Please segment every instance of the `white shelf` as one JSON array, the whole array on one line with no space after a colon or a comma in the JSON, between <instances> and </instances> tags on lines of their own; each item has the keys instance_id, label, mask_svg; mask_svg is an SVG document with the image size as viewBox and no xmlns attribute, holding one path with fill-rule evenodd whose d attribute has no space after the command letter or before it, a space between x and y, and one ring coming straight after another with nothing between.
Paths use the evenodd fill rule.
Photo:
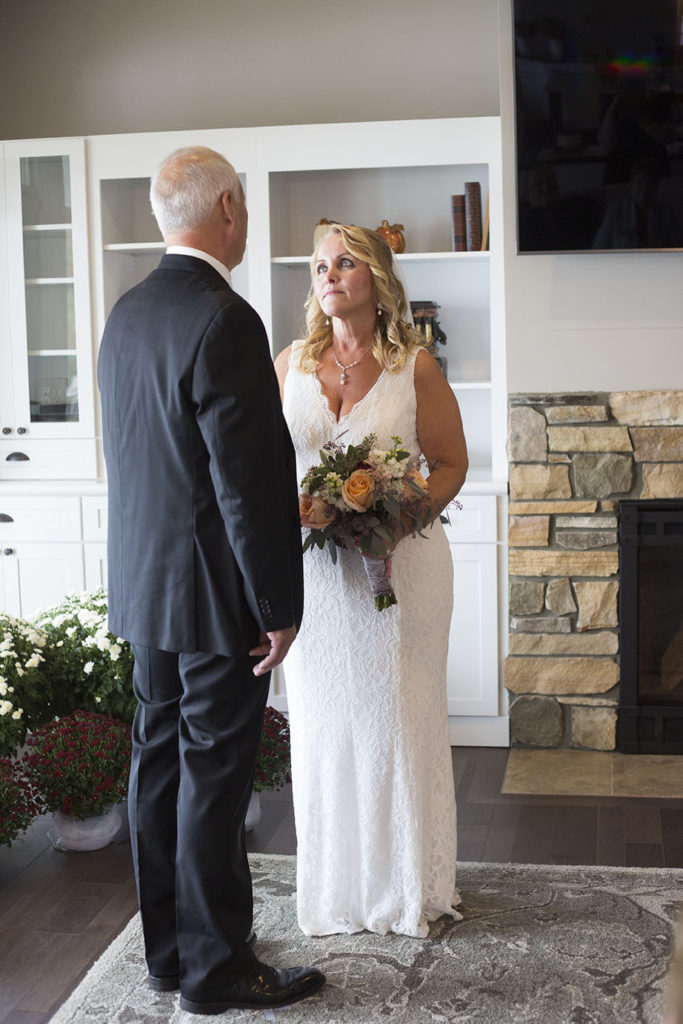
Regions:
<instances>
[{"instance_id":1,"label":"white shelf","mask_svg":"<svg viewBox=\"0 0 683 1024\"><path fill-rule=\"evenodd\" d=\"M25 284L34 286L62 284L67 285L74 285L74 277L55 277L53 278L29 278L25 279Z\"/></svg>"},{"instance_id":2,"label":"white shelf","mask_svg":"<svg viewBox=\"0 0 683 1024\"><path fill-rule=\"evenodd\" d=\"M37 357L64 357L77 356L77 350L73 348L71 349L42 349L28 350L28 355L30 358Z\"/></svg>"},{"instance_id":3,"label":"white shelf","mask_svg":"<svg viewBox=\"0 0 683 1024\"><path fill-rule=\"evenodd\" d=\"M42 233L72 231L72 223L53 223L49 224L23 225L23 230L25 233L30 232L37 232Z\"/></svg>"},{"instance_id":4,"label":"white shelf","mask_svg":"<svg viewBox=\"0 0 683 1024\"><path fill-rule=\"evenodd\" d=\"M165 251L166 247L164 242L161 240L157 242L121 243L113 243L104 245L102 249L106 252L113 252L131 255L152 254Z\"/></svg>"},{"instance_id":5,"label":"white shelf","mask_svg":"<svg viewBox=\"0 0 683 1024\"><path fill-rule=\"evenodd\" d=\"M492 386L491 380L470 381L454 380L449 380L449 383L453 391L472 390L490 390Z\"/></svg>"},{"instance_id":6,"label":"white shelf","mask_svg":"<svg viewBox=\"0 0 683 1024\"><path fill-rule=\"evenodd\" d=\"M421 252L396 254L397 262L432 262L436 261L445 262L478 259L487 259L489 255L488 249L484 251L438 252ZM310 261L310 256L284 256L284 257L271 257L271 264L275 265L290 266L308 265Z\"/></svg>"},{"instance_id":7,"label":"white shelf","mask_svg":"<svg viewBox=\"0 0 683 1024\"><path fill-rule=\"evenodd\" d=\"M444 262L468 260L488 259L489 254L488 250L478 250L474 251L460 251L456 252L450 251L443 252L409 253L396 254L399 262L439 261Z\"/></svg>"}]
</instances>

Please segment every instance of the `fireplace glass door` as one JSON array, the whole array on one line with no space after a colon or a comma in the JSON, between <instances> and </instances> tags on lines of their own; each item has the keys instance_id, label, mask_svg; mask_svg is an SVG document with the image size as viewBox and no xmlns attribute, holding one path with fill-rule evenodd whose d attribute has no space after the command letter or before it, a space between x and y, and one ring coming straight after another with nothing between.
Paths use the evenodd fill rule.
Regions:
<instances>
[{"instance_id":1,"label":"fireplace glass door","mask_svg":"<svg viewBox=\"0 0 683 1024\"><path fill-rule=\"evenodd\" d=\"M621 684L618 748L625 752L660 753L683 753L683 501L671 500L654 501L625 501L620 503L620 617Z\"/></svg>"}]
</instances>

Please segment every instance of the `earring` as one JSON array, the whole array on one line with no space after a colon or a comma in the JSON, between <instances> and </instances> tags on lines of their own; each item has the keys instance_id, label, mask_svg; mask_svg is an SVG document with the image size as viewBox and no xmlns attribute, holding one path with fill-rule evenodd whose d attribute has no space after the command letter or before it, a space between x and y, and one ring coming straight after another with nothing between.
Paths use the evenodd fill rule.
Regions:
<instances>
[{"instance_id":1,"label":"earring","mask_svg":"<svg viewBox=\"0 0 683 1024\"><path fill-rule=\"evenodd\" d=\"M376 310L378 316L381 316L383 312L381 305L378 302Z\"/></svg>"},{"instance_id":2,"label":"earring","mask_svg":"<svg viewBox=\"0 0 683 1024\"><path fill-rule=\"evenodd\" d=\"M329 317L325 317L325 323L328 327L330 325L330 321Z\"/></svg>"}]
</instances>

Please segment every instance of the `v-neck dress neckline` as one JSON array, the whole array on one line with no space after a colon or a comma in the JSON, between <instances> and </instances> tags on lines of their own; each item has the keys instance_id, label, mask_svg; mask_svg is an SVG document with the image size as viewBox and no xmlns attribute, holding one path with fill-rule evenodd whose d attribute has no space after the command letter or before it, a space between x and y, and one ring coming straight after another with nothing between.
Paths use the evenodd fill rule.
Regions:
<instances>
[{"instance_id":1,"label":"v-neck dress neckline","mask_svg":"<svg viewBox=\"0 0 683 1024\"><path fill-rule=\"evenodd\" d=\"M339 424L346 419L374 393L385 376L387 371L383 368L381 373L367 392L346 412L337 417L333 412L328 395L324 391L316 371L313 375L317 393L326 412L335 424Z\"/></svg>"}]
</instances>

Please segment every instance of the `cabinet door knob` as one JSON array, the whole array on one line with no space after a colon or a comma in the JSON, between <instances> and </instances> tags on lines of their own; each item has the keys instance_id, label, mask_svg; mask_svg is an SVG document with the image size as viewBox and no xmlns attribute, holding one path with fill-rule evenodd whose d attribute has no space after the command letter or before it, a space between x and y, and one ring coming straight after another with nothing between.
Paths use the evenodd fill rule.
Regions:
<instances>
[{"instance_id":1,"label":"cabinet door knob","mask_svg":"<svg viewBox=\"0 0 683 1024\"><path fill-rule=\"evenodd\" d=\"M8 556L14 554L14 549L10 548L6 548L3 550L3 554Z\"/></svg>"},{"instance_id":2,"label":"cabinet door knob","mask_svg":"<svg viewBox=\"0 0 683 1024\"><path fill-rule=\"evenodd\" d=\"M4 513L0 513L0 523L7 523L14 522L13 518L8 514Z\"/></svg>"},{"instance_id":3,"label":"cabinet door knob","mask_svg":"<svg viewBox=\"0 0 683 1024\"><path fill-rule=\"evenodd\" d=\"M7 426L6 426L2 428L2 432L4 435L8 435L12 433L12 428Z\"/></svg>"},{"instance_id":4,"label":"cabinet door knob","mask_svg":"<svg viewBox=\"0 0 683 1024\"><path fill-rule=\"evenodd\" d=\"M23 427L19 427L18 429L17 427L17 434L22 435L26 434L27 432L27 428Z\"/></svg>"},{"instance_id":5,"label":"cabinet door knob","mask_svg":"<svg viewBox=\"0 0 683 1024\"><path fill-rule=\"evenodd\" d=\"M30 461L29 456L22 452L12 452L7 456L5 461Z\"/></svg>"}]
</instances>

